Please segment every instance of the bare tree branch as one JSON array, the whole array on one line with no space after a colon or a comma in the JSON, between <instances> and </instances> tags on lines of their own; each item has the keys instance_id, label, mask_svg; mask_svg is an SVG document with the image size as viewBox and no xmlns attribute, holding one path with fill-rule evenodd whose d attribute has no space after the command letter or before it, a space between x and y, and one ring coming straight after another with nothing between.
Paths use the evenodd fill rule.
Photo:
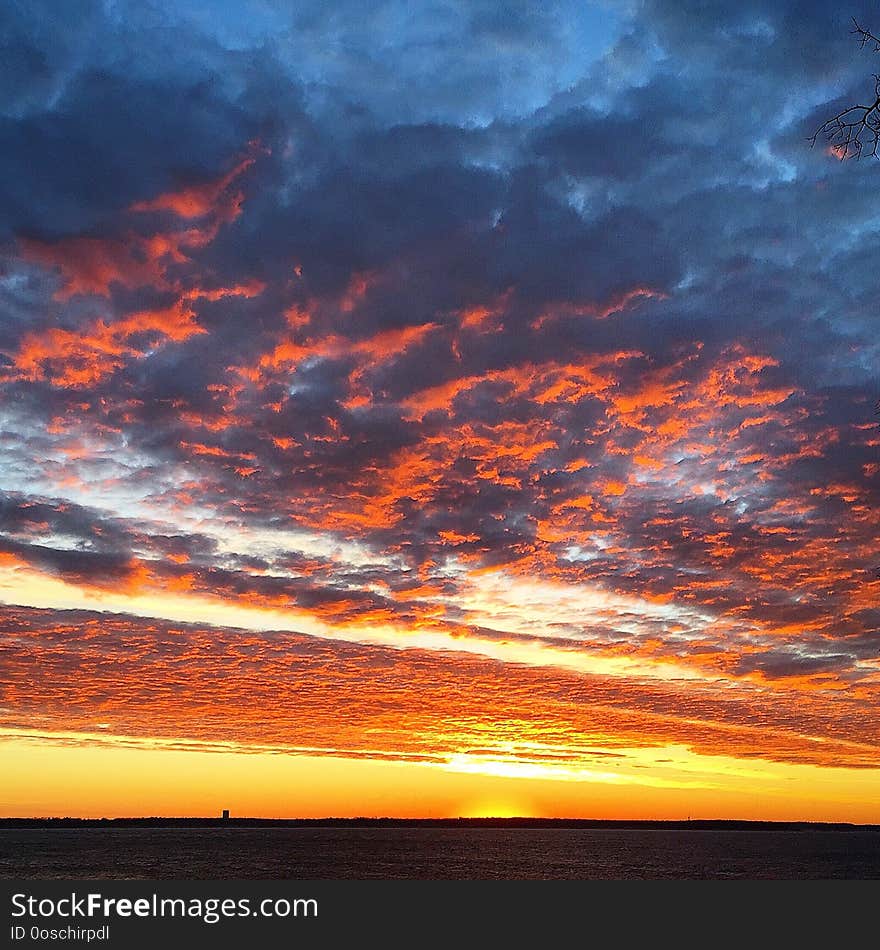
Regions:
<instances>
[{"instance_id":1,"label":"bare tree branch","mask_svg":"<svg viewBox=\"0 0 880 950\"><path fill-rule=\"evenodd\" d=\"M841 160L848 158L861 158L864 153L880 158L880 83L880 75L875 74L873 100L868 104L855 104L849 106L823 123L810 138L812 148L820 136L827 140L831 148ZM873 52L880 52L880 40L871 30L863 28L853 17L854 30L852 32L860 38L860 46L874 45Z\"/></svg>"},{"instance_id":2,"label":"bare tree branch","mask_svg":"<svg viewBox=\"0 0 880 950\"><path fill-rule=\"evenodd\" d=\"M874 52L880 52L880 40L870 30L862 28L853 17L854 30L852 32L860 37L860 45L863 48L870 43L874 43Z\"/></svg>"}]
</instances>

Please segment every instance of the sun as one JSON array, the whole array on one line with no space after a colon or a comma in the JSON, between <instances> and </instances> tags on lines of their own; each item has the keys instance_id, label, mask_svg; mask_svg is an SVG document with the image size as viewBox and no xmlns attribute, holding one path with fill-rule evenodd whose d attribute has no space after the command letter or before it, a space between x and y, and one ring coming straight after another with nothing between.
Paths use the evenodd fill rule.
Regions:
<instances>
[{"instance_id":1,"label":"sun","mask_svg":"<svg viewBox=\"0 0 880 950\"><path fill-rule=\"evenodd\" d=\"M461 817L472 818L500 818L533 817L533 810L528 804L521 800L507 799L489 799L472 802L461 813Z\"/></svg>"}]
</instances>

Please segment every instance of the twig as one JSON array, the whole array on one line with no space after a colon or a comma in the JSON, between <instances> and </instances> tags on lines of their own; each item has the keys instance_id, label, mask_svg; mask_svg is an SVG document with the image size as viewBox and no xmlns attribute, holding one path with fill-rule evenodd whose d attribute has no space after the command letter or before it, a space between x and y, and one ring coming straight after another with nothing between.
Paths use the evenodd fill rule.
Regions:
<instances>
[{"instance_id":1,"label":"twig","mask_svg":"<svg viewBox=\"0 0 880 950\"><path fill-rule=\"evenodd\" d=\"M841 161L847 158L861 158L864 153L874 157L880 157L880 83L880 75L874 74L874 101L867 105L859 104L849 106L822 124L809 139L812 148L821 135L829 142L831 150L835 152ZM874 52L880 52L880 40L871 30L864 28L853 18L854 28L852 32L859 37L861 48L873 43Z\"/></svg>"}]
</instances>

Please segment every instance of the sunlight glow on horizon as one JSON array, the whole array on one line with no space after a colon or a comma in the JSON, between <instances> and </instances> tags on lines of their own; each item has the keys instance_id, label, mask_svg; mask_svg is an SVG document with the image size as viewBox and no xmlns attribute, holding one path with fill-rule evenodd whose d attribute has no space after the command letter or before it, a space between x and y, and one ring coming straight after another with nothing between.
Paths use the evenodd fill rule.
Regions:
<instances>
[{"instance_id":1,"label":"sunlight glow on horizon","mask_svg":"<svg viewBox=\"0 0 880 950\"><path fill-rule=\"evenodd\" d=\"M491 766L485 771L377 759L355 760L335 757L216 751L147 743L95 745L87 736L23 736L7 729L0 736L0 753L12 770L0 798L0 810L6 816L81 817L217 816L226 807L237 817L540 817L628 819L737 818L875 823L880 771L864 773L755 762L752 773L718 785L689 782L679 785L656 782L640 787L601 780L560 781L524 771L500 774ZM809 801L792 798L791 791L804 782L813 790ZM61 781L66 789L63 804L50 791ZM719 776L736 762L719 762ZM712 761L701 764L711 775ZM682 754L700 766L700 758Z\"/></svg>"}]
</instances>

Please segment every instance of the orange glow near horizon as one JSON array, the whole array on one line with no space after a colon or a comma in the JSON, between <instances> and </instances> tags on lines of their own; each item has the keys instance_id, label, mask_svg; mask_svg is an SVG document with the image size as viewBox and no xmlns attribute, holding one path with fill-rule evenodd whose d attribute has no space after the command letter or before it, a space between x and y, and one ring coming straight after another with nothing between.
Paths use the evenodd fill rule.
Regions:
<instances>
[{"instance_id":1,"label":"orange glow near horizon","mask_svg":"<svg viewBox=\"0 0 880 950\"><path fill-rule=\"evenodd\" d=\"M229 807L234 817L305 818L338 817L542 817L612 819L747 819L876 823L880 775L797 766L771 767L764 762L724 785L685 788L624 786L597 781L561 782L536 776L520 778L448 770L431 765L329 756L289 755L133 747L112 743L101 745L75 739L40 741L3 736L0 740L0 755L10 767L0 802L5 817L212 817ZM809 800L792 798L792 789L807 783L811 789Z\"/></svg>"}]
</instances>

